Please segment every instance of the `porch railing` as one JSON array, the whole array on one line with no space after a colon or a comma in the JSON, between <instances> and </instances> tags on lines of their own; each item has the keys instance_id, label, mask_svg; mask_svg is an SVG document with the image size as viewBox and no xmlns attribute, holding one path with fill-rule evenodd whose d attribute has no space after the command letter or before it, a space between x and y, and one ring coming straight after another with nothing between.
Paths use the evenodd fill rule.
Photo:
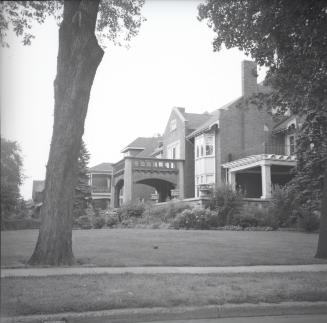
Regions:
<instances>
[{"instance_id":1,"label":"porch railing","mask_svg":"<svg viewBox=\"0 0 327 323\"><path fill-rule=\"evenodd\" d=\"M110 188L106 187L91 187L91 192L94 193L108 193L112 192L110 190Z\"/></svg>"},{"instance_id":2,"label":"porch railing","mask_svg":"<svg viewBox=\"0 0 327 323\"><path fill-rule=\"evenodd\" d=\"M167 159L147 158L133 158L133 168L136 169L147 169L168 170L176 170L177 172L177 161L172 159Z\"/></svg>"}]
</instances>

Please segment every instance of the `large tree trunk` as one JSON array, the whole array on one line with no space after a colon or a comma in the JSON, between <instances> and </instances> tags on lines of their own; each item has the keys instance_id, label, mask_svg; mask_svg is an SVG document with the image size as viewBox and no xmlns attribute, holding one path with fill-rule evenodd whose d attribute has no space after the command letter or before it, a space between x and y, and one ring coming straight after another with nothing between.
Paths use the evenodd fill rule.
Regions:
<instances>
[{"instance_id":1,"label":"large tree trunk","mask_svg":"<svg viewBox=\"0 0 327 323\"><path fill-rule=\"evenodd\" d=\"M41 211L41 224L37 243L33 254L29 261L30 265L70 265L74 263L74 258L72 250L72 229L74 188L77 180L77 161L80 148L91 89L97 68L101 61L103 55L103 51L98 44L95 34L95 30L99 1L64 1L64 8L63 19L59 31L59 48L57 62L57 74L54 84L55 99L53 132L46 175L44 202Z\"/></svg>"},{"instance_id":2,"label":"large tree trunk","mask_svg":"<svg viewBox=\"0 0 327 323\"><path fill-rule=\"evenodd\" d=\"M325 169L324 176L324 185L322 201L321 215L320 222L319 236L316 258L326 258L327 260L327 164Z\"/></svg>"}]
</instances>

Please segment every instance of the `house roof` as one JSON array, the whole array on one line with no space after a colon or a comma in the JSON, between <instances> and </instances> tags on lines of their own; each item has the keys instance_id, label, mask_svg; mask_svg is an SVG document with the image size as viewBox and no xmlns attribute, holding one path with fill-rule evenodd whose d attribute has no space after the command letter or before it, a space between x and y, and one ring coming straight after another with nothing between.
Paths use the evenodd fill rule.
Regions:
<instances>
[{"instance_id":1,"label":"house roof","mask_svg":"<svg viewBox=\"0 0 327 323\"><path fill-rule=\"evenodd\" d=\"M151 155L155 150L155 149L159 147L159 143L162 141L162 137L158 136L156 137L139 137L137 138L122 150L123 153L128 151L129 150L139 150L139 152L136 157L150 157Z\"/></svg>"},{"instance_id":2,"label":"house roof","mask_svg":"<svg viewBox=\"0 0 327 323\"><path fill-rule=\"evenodd\" d=\"M113 170L113 166L112 163L102 163L97 165L96 165L90 168L89 169L90 172L109 172Z\"/></svg>"},{"instance_id":3,"label":"house roof","mask_svg":"<svg viewBox=\"0 0 327 323\"><path fill-rule=\"evenodd\" d=\"M232 107L236 105L240 101L242 97L241 97L226 104L218 109L214 111L210 114L207 115L210 117L197 127L195 131L188 135L187 138L191 138L197 135L210 129L213 125L217 124L219 127L219 118L221 114L222 110L227 110Z\"/></svg>"},{"instance_id":4,"label":"house roof","mask_svg":"<svg viewBox=\"0 0 327 323\"><path fill-rule=\"evenodd\" d=\"M287 131L289 128L289 124L292 120L296 120L299 118L295 115L291 115L289 116L284 118L274 126L273 131L274 135L275 134ZM302 119L300 118L301 119L297 121L299 121Z\"/></svg>"},{"instance_id":5,"label":"house roof","mask_svg":"<svg viewBox=\"0 0 327 323\"><path fill-rule=\"evenodd\" d=\"M192 129L192 130L196 129L202 124L209 119L210 119L211 115L208 113L199 114L193 113L183 113L184 116L187 122L187 128Z\"/></svg>"}]
</instances>

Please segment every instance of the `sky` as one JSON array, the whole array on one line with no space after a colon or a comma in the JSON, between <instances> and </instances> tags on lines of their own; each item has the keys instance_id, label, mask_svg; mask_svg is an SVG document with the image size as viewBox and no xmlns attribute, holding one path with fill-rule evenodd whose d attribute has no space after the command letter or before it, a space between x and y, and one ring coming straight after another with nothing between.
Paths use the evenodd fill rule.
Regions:
<instances>
[{"instance_id":1,"label":"sky","mask_svg":"<svg viewBox=\"0 0 327 323\"><path fill-rule=\"evenodd\" d=\"M99 67L93 84L83 138L90 153L90 166L105 162L118 162L122 157L121 150L137 137L150 137L164 132L172 107L185 107L186 111L196 113L210 112L233 100L241 95L241 61L249 58L237 49L223 50L219 52L213 52L212 42L215 33L203 22L197 20L197 7L200 1L190 0L147 0L142 10L143 15L147 20L141 27L138 35L130 43L130 48L107 45L103 59ZM52 132L54 103L53 96L53 83L56 73L56 60L58 48L58 27L53 19L48 19L44 25L35 25L32 31L35 36L31 46L23 46L20 39L10 33L7 40L10 48L2 48L0 57L1 135L7 139L17 141L20 145L24 161L24 170L25 180L21 188L21 194L26 199L30 199L32 194L32 181L44 179ZM259 82L264 76L264 70L259 71Z\"/></svg>"}]
</instances>

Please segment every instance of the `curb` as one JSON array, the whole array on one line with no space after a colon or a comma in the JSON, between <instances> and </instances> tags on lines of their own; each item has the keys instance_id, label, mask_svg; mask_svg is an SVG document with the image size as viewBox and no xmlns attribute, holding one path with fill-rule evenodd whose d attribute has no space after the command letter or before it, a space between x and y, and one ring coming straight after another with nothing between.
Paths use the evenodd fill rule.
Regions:
<instances>
[{"instance_id":1,"label":"curb","mask_svg":"<svg viewBox=\"0 0 327 323\"><path fill-rule=\"evenodd\" d=\"M12 277L41 277L50 276L73 275L89 275L112 274L123 274L127 273L134 274L220 274L231 273L235 274L252 273L276 273L299 272L316 272L327 271L327 264L313 264L309 265L268 265L246 266L209 267L176 267L172 266L156 267L151 266L145 267L64 267L42 268L7 269L1 269L1 278Z\"/></svg>"},{"instance_id":2,"label":"curb","mask_svg":"<svg viewBox=\"0 0 327 323\"><path fill-rule=\"evenodd\" d=\"M84 322L89 322L90 319L106 319L113 323L142 322L148 322L162 320L177 320L200 319L209 319L229 317L244 317L267 316L294 315L317 314L327 314L327 302L296 302L266 303L252 304L248 303L242 304L235 304L213 305L194 307L183 307L161 308L163 307L149 308L120 309L99 311L75 313L72 312L46 315L36 315L9 317L2 317L0 322L7 323L21 323L40 322L44 323Z\"/></svg>"}]
</instances>

